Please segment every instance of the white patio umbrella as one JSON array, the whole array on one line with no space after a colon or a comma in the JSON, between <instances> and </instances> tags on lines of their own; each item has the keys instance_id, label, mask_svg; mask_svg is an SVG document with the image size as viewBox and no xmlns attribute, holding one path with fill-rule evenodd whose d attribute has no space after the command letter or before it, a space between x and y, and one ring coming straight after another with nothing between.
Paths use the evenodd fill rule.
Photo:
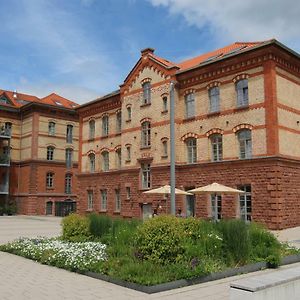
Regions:
<instances>
[{"instance_id":1,"label":"white patio umbrella","mask_svg":"<svg viewBox=\"0 0 300 300\"><path fill-rule=\"evenodd\" d=\"M190 193L197 194L239 194L244 193L244 191L236 189L220 184L216 183L212 183L212 184L197 188L187 191Z\"/></svg>"},{"instance_id":2,"label":"white patio umbrella","mask_svg":"<svg viewBox=\"0 0 300 300\"><path fill-rule=\"evenodd\" d=\"M150 190L144 192L142 193L149 194L164 194L166 195L171 194L171 189L170 185L166 185L164 186ZM175 194L184 195L192 195L191 193L175 188Z\"/></svg>"}]
</instances>

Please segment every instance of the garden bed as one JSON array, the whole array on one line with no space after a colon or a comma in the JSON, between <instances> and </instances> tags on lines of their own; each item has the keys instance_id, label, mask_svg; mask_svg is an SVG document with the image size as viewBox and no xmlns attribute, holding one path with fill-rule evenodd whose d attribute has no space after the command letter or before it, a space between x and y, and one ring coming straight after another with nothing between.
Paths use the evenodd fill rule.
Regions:
<instances>
[{"instance_id":1,"label":"garden bed","mask_svg":"<svg viewBox=\"0 0 300 300\"><path fill-rule=\"evenodd\" d=\"M275 236L262 227L256 224L247 224L238 220L232 220L221 222L217 224L193 218L185 219L168 216L157 217L143 223L138 220L127 220L113 219L103 216L93 215L86 217L71 215L63 220L63 237L54 239L37 238L33 239L20 239L12 243L0 246L0 250L26 257L45 264L62 268L147 293L153 293L241 274L260 270L269 266L276 267L280 265L300 261L299 250L290 247L286 244L279 243Z\"/></svg>"}]
</instances>

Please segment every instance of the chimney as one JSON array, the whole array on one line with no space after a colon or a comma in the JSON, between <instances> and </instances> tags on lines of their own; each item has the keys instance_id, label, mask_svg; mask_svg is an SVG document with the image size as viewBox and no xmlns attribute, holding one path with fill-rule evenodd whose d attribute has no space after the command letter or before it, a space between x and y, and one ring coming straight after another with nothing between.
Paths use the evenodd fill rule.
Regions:
<instances>
[{"instance_id":1,"label":"chimney","mask_svg":"<svg viewBox=\"0 0 300 300\"><path fill-rule=\"evenodd\" d=\"M156 49L150 48L144 48L146 49L142 49L141 52L141 56L143 57L149 54L153 54L155 50Z\"/></svg>"}]
</instances>

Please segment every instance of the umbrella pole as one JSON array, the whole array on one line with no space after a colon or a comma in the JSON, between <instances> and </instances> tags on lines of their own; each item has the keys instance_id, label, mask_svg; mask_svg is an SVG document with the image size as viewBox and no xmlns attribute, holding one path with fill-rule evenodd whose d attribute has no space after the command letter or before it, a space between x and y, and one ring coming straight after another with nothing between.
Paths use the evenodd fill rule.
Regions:
<instances>
[{"instance_id":1,"label":"umbrella pole","mask_svg":"<svg viewBox=\"0 0 300 300\"><path fill-rule=\"evenodd\" d=\"M171 214L174 215L176 210L175 207L175 103L174 94L175 82L171 82L170 85L170 176L171 196L170 202L171 206Z\"/></svg>"}]
</instances>

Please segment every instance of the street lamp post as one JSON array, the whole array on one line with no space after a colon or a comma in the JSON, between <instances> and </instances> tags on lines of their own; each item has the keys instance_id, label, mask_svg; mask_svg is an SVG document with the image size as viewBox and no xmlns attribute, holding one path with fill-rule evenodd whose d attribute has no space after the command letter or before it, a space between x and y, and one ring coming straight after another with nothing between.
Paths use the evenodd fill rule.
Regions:
<instances>
[{"instance_id":1,"label":"street lamp post","mask_svg":"<svg viewBox=\"0 0 300 300\"><path fill-rule=\"evenodd\" d=\"M171 207L171 214L175 216L175 98L175 82L172 81L170 84L170 176L171 196L171 203L170 201Z\"/></svg>"}]
</instances>

